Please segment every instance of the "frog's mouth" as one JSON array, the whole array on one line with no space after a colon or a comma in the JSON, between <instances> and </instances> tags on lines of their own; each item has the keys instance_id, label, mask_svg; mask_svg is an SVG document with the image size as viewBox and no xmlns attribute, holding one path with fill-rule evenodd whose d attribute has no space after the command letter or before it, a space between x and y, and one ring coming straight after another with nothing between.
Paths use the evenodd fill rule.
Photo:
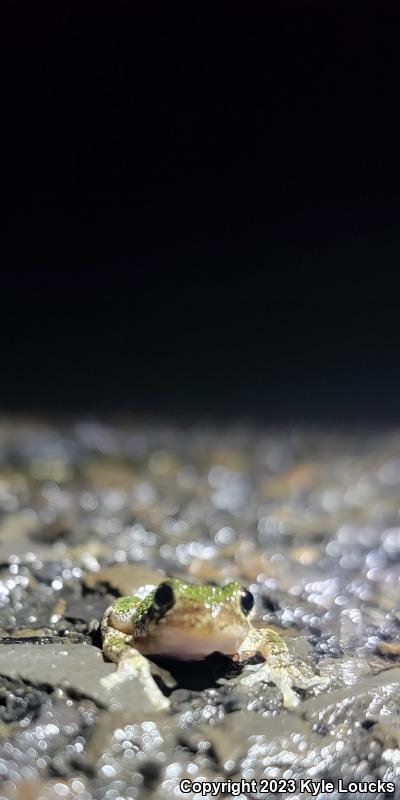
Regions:
<instances>
[{"instance_id":1,"label":"frog's mouth","mask_svg":"<svg viewBox=\"0 0 400 800\"><path fill-rule=\"evenodd\" d=\"M239 626L230 629L229 635L222 630L211 633L206 630L182 629L171 625L159 626L155 636L141 642L136 643L137 648L145 655L163 656L181 660L202 660L215 651L231 656L236 654L244 638L243 629Z\"/></svg>"}]
</instances>

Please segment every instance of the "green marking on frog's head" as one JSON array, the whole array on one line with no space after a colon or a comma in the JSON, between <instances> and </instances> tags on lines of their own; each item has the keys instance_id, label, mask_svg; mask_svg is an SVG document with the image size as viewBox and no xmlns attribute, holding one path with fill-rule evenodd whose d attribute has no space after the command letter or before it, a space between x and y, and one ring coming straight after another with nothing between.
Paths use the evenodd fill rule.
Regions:
<instances>
[{"instance_id":1,"label":"green marking on frog's head","mask_svg":"<svg viewBox=\"0 0 400 800\"><path fill-rule=\"evenodd\" d=\"M210 608L215 605L239 601L239 596L242 588L240 584L236 582L231 582L223 586L189 584L177 579L170 579L164 582L168 584L172 587L175 597L175 602L183 601L192 602L203 606L206 608Z\"/></svg>"},{"instance_id":2,"label":"green marking on frog's head","mask_svg":"<svg viewBox=\"0 0 400 800\"><path fill-rule=\"evenodd\" d=\"M140 602L140 598L133 596L124 596L119 598L114 602L113 607L116 613L123 615L129 613L133 608L137 607Z\"/></svg>"}]
</instances>

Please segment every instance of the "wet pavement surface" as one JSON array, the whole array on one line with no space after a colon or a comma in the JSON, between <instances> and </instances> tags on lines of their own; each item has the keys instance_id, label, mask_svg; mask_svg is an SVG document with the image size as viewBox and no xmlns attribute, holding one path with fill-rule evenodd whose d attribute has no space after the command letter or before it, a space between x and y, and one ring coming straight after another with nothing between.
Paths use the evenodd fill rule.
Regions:
<instances>
[{"instance_id":1,"label":"wet pavement surface","mask_svg":"<svg viewBox=\"0 0 400 800\"><path fill-rule=\"evenodd\" d=\"M348 782L394 781L400 792L400 432L348 431L298 428L256 429L247 426L178 428L161 425L105 424L89 421L55 425L26 420L0 422L0 798L37 798L95 799L193 797L179 792L180 781L294 779L296 790L280 793L280 797L309 797L297 789L301 778ZM107 691L101 681L116 668L102 656L99 622L109 602L146 584L156 583L166 574L197 582L240 580L256 595L256 624L281 632L293 658L305 660L327 683L301 691L301 702L295 710L284 709L278 688L260 683L248 688L239 683L239 667L215 653L202 664L162 663L152 669L168 668L176 687L166 686L160 671L159 684L172 703L169 711L155 712L134 680ZM346 797L385 798L385 792L358 792ZM342 796L338 791L316 794L322 800Z\"/></svg>"}]
</instances>

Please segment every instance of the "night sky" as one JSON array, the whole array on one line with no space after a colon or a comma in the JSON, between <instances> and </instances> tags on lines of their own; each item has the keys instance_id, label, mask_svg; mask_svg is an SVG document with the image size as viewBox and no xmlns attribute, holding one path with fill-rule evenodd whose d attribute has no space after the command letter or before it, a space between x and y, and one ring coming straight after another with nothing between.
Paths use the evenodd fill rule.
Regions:
<instances>
[{"instance_id":1,"label":"night sky","mask_svg":"<svg viewBox=\"0 0 400 800\"><path fill-rule=\"evenodd\" d=\"M8 3L3 4L1 32L2 158L2 234L0 406L3 410L106 414L121 411L150 416L227 419L241 417L274 421L398 422L400 418L399 293L396 287L400 258L399 58L400 9L397 3L278 2L257 5L195 4L67 3Z\"/></svg>"}]
</instances>

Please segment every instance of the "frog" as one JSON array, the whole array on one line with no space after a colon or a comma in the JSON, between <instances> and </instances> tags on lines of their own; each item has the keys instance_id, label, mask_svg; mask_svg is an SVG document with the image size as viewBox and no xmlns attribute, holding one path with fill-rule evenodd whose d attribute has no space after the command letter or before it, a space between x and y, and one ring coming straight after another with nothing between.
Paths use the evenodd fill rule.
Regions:
<instances>
[{"instance_id":1,"label":"frog","mask_svg":"<svg viewBox=\"0 0 400 800\"><path fill-rule=\"evenodd\" d=\"M305 689L325 681L303 662L291 660L285 640L273 629L256 627L253 623L255 608L254 595L237 581L231 581L222 586L211 584L193 584L177 578L166 578L157 586L149 585L138 589L133 595L120 597L106 610L101 625L104 656L117 665L117 670L101 681L108 689L132 677L138 679L152 705L159 710L170 708L170 701L161 690L154 679L149 658L160 657L190 661L202 661L214 652L219 652L239 663L249 661L257 654L262 655L261 663L248 665L240 678L241 685L249 687L260 681L274 684L281 692L284 706L289 709L295 708L301 701L294 687Z\"/></svg>"}]
</instances>

